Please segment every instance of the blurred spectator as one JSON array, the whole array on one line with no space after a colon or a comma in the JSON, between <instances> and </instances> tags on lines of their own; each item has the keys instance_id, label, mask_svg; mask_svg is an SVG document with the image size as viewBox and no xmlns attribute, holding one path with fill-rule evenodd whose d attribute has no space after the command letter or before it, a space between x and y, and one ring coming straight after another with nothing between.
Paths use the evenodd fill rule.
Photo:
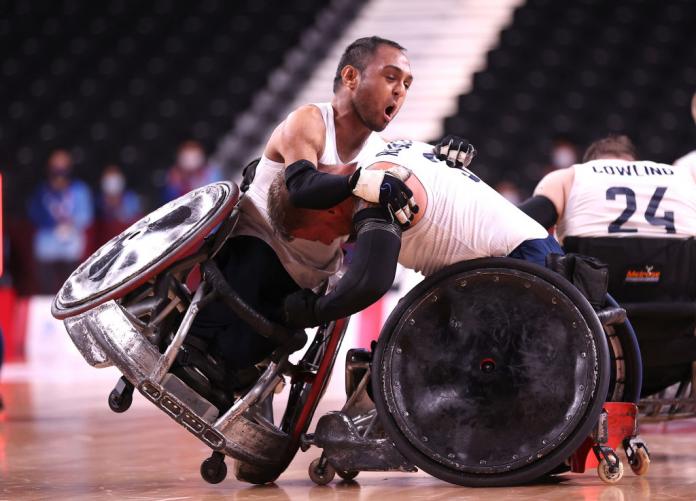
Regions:
<instances>
[{"instance_id":1,"label":"blurred spectator","mask_svg":"<svg viewBox=\"0 0 696 501\"><path fill-rule=\"evenodd\" d=\"M37 269L39 292L43 294L55 294L67 277L77 266L85 253L87 240L87 229L93 221L93 208L91 191L85 183L71 178L72 160L71 154L64 150L56 150L50 155L47 166L48 179L37 188L29 202L29 216L36 229L33 246Z\"/></svg>"},{"instance_id":2,"label":"blurred spectator","mask_svg":"<svg viewBox=\"0 0 696 501\"><path fill-rule=\"evenodd\" d=\"M222 180L222 176L220 170L217 166L207 164L206 154L201 144L193 140L189 140L180 145L178 151L175 165L171 167L167 173L164 188L164 201L167 202L176 198L196 188L218 181Z\"/></svg>"},{"instance_id":3,"label":"blurred spectator","mask_svg":"<svg viewBox=\"0 0 696 501\"><path fill-rule=\"evenodd\" d=\"M691 152L676 160L674 164L676 166L681 166L688 167L696 165L696 149L691 151ZM696 91L692 97L691 106L691 110L694 121L696 124Z\"/></svg>"},{"instance_id":4,"label":"blurred spectator","mask_svg":"<svg viewBox=\"0 0 696 501\"><path fill-rule=\"evenodd\" d=\"M579 159L577 146L567 138L563 137L556 137L553 142L550 157L550 163L545 170L544 175L552 171L566 168L578 162Z\"/></svg>"},{"instance_id":5,"label":"blurred spectator","mask_svg":"<svg viewBox=\"0 0 696 501\"><path fill-rule=\"evenodd\" d=\"M97 220L95 240L98 247L122 232L132 224L142 217L142 208L140 200L136 193L126 187L126 178L118 165L108 165L102 172L100 185L101 191L96 205L97 213Z\"/></svg>"},{"instance_id":6,"label":"blurred spectator","mask_svg":"<svg viewBox=\"0 0 696 501\"><path fill-rule=\"evenodd\" d=\"M510 202L516 205L522 201L522 197L520 189L514 182L506 180L502 180L495 185L494 189Z\"/></svg>"}]
</instances>

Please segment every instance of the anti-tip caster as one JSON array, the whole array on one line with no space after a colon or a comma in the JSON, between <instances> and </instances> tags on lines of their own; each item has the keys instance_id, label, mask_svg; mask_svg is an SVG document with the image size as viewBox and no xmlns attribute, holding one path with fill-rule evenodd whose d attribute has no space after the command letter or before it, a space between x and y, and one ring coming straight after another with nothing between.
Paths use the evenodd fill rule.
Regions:
<instances>
[{"instance_id":1,"label":"anti-tip caster","mask_svg":"<svg viewBox=\"0 0 696 501\"><path fill-rule=\"evenodd\" d=\"M326 485L332 481L336 474L336 470L330 465L324 456L315 459L311 462L308 469L308 473L311 480L318 485Z\"/></svg>"},{"instance_id":2,"label":"anti-tip caster","mask_svg":"<svg viewBox=\"0 0 696 501\"><path fill-rule=\"evenodd\" d=\"M215 451L211 456L203 461L200 468L201 477L208 483L215 484L222 482L226 478L227 472L227 467L224 461L225 456L223 453Z\"/></svg>"},{"instance_id":3,"label":"anti-tip caster","mask_svg":"<svg viewBox=\"0 0 696 501\"><path fill-rule=\"evenodd\" d=\"M109 395L108 400L108 404L111 410L117 413L122 413L129 409L132 403L134 387L123 375L119 380L114 388Z\"/></svg>"}]
</instances>

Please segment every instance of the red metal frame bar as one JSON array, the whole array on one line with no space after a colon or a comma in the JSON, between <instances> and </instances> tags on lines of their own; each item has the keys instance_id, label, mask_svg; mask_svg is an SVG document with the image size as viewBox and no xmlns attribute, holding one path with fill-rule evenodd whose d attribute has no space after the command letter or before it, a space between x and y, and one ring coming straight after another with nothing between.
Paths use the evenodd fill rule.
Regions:
<instances>
[{"instance_id":1,"label":"red metal frame bar","mask_svg":"<svg viewBox=\"0 0 696 501\"><path fill-rule=\"evenodd\" d=\"M343 330L348 320L344 318L336 321L316 375L311 379L310 383L312 386L304 406L292 432L292 438L294 443L298 443L301 434L305 432L312 418L319 400L323 394L323 390L330 376L329 371L332 367L334 359L334 353L338 349Z\"/></svg>"}]
</instances>

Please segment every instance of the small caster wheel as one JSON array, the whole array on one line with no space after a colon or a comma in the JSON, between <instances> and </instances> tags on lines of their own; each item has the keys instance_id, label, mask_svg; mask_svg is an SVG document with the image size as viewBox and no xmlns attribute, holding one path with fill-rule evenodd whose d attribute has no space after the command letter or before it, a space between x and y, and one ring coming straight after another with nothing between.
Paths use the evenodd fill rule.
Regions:
<instances>
[{"instance_id":1,"label":"small caster wheel","mask_svg":"<svg viewBox=\"0 0 696 501\"><path fill-rule=\"evenodd\" d=\"M597 468L598 475L603 482L610 484L614 484L618 482L623 477L624 469L623 465L619 460L616 467L612 468L609 464L605 458L603 458Z\"/></svg>"},{"instance_id":2,"label":"small caster wheel","mask_svg":"<svg viewBox=\"0 0 696 501\"><path fill-rule=\"evenodd\" d=\"M308 473L311 480L318 485L326 485L332 481L337 471L327 462L323 467L321 466L322 458L317 458L311 462L308 469Z\"/></svg>"},{"instance_id":3,"label":"small caster wheel","mask_svg":"<svg viewBox=\"0 0 696 501\"><path fill-rule=\"evenodd\" d=\"M111 410L117 413L122 413L129 409L132 403L134 386L124 377L121 377L115 387L111 392L108 398L108 404Z\"/></svg>"},{"instance_id":4,"label":"small caster wheel","mask_svg":"<svg viewBox=\"0 0 696 501\"><path fill-rule=\"evenodd\" d=\"M201 477L208 483L215 484L222 482L226 478L227 472L227 467L224 461L225 456L221 452L214 451L211 456L203 461L200 468Z\"/></svg>"},{"instance_id":5,"label":"small caster wheel","mask_svg":"<svg viewBox=\"0 0 696 501\"><path fill-rule=\"evenodd\" d=\"M651 462L649 454L646 448L642 446L638 446L636 449L634 462L630 464L631 469L635 475L641 476L647 474Z\"/></svg>"},{"instance_id":6,"label":"small caster wheel","mask_svg":"<svg viewBox=\"0 0 696 501\"><path fill-rule=\"evenodd\" d=\"M359 471L345 471L337 470L336 472L339 477L343 480L346 481L350 481L357 477L359 473Z\"/></svg>"}]
</instances>

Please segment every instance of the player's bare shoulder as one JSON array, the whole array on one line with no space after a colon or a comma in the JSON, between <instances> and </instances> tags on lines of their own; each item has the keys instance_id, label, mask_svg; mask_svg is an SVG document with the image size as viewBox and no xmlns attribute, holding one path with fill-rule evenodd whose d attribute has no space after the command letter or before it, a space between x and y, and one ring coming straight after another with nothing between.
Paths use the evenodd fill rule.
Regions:
<instances>
[{"instance_id":1,"label":"player's bare shoulder","mask_svg":"<svg viewBox=\"0 0 696 501\"><path fill-rule=\"evenodd\" d=\"M288 161L288 157L308 155L312 161L321 156L324 147L326 128L321 111L316 105L308 104L299 107L291 112L275 129L268 142L265 152L266 156L276 161Z\"/></svg>"},{"instance_id":2,"label":"player's bare shoulder","mask_svg":"<svg viewBox=\"0 0 696 501\"><path fill-rule=\"evenodd\" d=\"M306 137L319 138L324 136L326 127L324 121L321 111L316 105L308 104L299 107L290 113L280 125L284 135L298 136L299 135Z\"/></svg>"}]
</instances>

